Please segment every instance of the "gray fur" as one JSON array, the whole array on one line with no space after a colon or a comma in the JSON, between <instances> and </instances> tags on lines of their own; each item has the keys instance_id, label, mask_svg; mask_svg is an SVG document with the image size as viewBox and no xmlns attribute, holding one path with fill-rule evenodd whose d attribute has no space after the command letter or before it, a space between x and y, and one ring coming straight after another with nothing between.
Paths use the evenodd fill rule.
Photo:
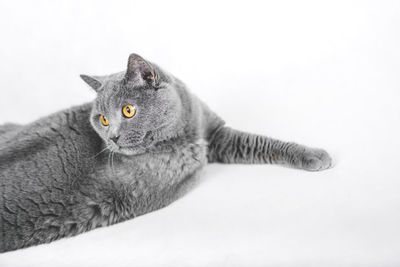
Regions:
<instances>
[{"instance_id":1,"label":"gray fur","mask_svg":"<svg viewBox=\"0 0 400 267\"><path fill-rule=\"evenodd\" d=\"M98 94L95 101L62 111L23 126L8 124L0 126L0 183L1 187L0 210L0 252L8 251L48 242L64 237L71 236L102 226L114 224L164 207L176 199L189 189L199 170L208 163L277 163L311 171L322 170L330 167L331 159L324 150L310 148L292 143L288 143L257 135L237 131L224 126L224 122L203 103L188 91L183 83L157 66L133 54L129 59L127 71L102 77L81 76ZM121 116L121 108L129 103L136 107L138 113L130 119ZM110 125L106 127L100 123L100 113L108 117ZM117 142L109 139L119 135Z\"/></svg>"}]
</instances>

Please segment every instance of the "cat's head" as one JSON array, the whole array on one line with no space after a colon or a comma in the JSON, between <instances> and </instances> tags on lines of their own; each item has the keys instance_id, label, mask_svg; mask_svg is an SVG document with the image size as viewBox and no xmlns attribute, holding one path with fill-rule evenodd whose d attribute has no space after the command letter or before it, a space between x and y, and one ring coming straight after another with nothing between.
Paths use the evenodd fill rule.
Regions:
<instances>
[{"instance_id":1,"label":"cat's head","mask_svg":"<svg viewBox=\"0 0 400 267\"><path fill-rule=\"evenodd\" d=\"M130 155L144 152L148 148L157 143L175 135L176 128L182 108L180 99L174 87L173 82L174 78L164 72L157 66L145 60L141 57L135 54L130 54L128 61L127 71L106 76L95 76L81 75L81 78L97 92L97 96L94 102L90 120L94 129L104 141L111 151Z\"/></svg>"}]
</instances>

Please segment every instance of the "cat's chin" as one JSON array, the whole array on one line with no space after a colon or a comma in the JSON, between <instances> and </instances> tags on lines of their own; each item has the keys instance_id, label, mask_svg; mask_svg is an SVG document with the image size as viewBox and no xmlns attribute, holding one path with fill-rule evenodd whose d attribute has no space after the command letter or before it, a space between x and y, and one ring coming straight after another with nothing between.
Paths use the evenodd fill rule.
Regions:
<instances>
[{"instance_id":1,"label":"cat's chin","mask_svg":"<svg viewBox=\"0 0 400 267\"><path fill-rule=\"evenodd\" d=\"M122 154L128 156L132 156L142 154L146 152L146 148L142 147L137 147L133 148L134 147L130 148L120 148L116 151L114 152L117 153Z\"/></svg>"},{"instance_id":2,"label":"cat's chin","mask_svg":"<svg viewBox=\"0 0 400 267\"><path fill-rule=\"evenodd\" d=\"M145 146L142 142L142 144L140 144L132 146L124 146L126 147L118 146L120 147L114 146L110 149L112 152L128 156L138 155L147 152L148 148L149 147Z\"/></svg>"}]
</instances>

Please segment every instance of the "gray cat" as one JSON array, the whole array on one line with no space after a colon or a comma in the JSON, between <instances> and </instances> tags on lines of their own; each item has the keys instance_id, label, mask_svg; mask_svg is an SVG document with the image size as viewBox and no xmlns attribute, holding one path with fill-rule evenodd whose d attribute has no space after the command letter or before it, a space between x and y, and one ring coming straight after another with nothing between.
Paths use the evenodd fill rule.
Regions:
<instances>
[{"instance_id":1,"label":"gray cat","mask_svg":"<svg viewBox=\"0 0 400 267\"><path fill-rule=\"evenodd\" d=\"M198 171L209 162L252 164L275 163L312 171L324 170L331 166L331 158L324 150L310 148L293 143L284 142L261 136L238 131L225 126L223 121L202 102L189 92L181 81L136 54L129 56L127 71L102 77L81 75L82 79L97 92L97 98L92 102L53 114L27 125L8 124L0 126L0 183L1 187L0 210L0 252L8 251L49 242L63 237L72 236L99 227L121 222L164 207L182 195L196 179Z\"/></svg>"}]
</instances>

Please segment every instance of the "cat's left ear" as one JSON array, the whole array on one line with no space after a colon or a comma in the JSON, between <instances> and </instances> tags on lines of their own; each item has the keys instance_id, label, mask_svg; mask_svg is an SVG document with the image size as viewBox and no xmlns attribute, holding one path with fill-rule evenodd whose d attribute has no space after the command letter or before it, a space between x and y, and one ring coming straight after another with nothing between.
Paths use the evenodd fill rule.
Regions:
<instances>
[{"instance_id":1,"label":"cat's left ear","mask_svg":"<svg viewBox=\"0 0 400 267\"><path fill-rule=\"evenodd\" d=\"M103 83L103 79L99 76L92 76L81 74L80 77L92 88L98 93Z\"/></svg>"}]
</instances>

